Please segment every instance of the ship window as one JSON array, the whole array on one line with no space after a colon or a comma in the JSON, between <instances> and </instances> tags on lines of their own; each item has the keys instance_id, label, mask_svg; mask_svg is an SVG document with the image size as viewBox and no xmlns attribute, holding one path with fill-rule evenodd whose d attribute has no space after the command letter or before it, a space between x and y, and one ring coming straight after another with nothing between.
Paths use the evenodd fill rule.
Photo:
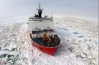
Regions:
<instances>
[{"instance_id":1,"label":"ship window","mask_svg":"<svg viewBox=\"0 0 99 65\"><path fill-rule=\"evenodd\" d=\"M35 20L33 21L37 21L39 20Z\"/></svg>"},{"instance_id":2,"label":"ship window","mask_svg":"<svg viewBox=\"0 0 99 65\"><path fill-rule=\"evenodd\" d=\"M42 22L42 20L38 20L41 22Z\"/></svg>"}]
</instances>

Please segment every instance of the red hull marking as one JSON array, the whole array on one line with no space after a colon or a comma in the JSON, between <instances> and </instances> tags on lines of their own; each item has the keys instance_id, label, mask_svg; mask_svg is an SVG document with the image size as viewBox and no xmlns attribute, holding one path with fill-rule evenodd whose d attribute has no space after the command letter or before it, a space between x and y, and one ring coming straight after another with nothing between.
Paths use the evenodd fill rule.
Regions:
<instances>
[{"instance_id":1,"label":"red hull marking","mask_svg":"<svg viewBox=\"0 0 99 65\"><path fill-rule=\"evenodd\" d=\"M53 55L54 55L55 51L58 49L58 45L57 47L47 47L39 45L32 40L32 44L40 50L48 54Z\"/></svg>"}]
</instances>

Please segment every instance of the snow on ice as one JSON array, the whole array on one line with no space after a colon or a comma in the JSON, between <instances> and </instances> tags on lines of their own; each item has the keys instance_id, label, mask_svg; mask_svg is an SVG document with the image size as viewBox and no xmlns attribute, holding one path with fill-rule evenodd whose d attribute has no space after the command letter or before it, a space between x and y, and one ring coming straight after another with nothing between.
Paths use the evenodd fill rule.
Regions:
<instances>
[{"instance_id":1,"label":"snow on ice","mask_svg":"<svg viewBox=\"0 0 99 65\"><path fill-rule=\"evenodd\" d=\"M61 45L54 55L55 56L51 56L42 52L36 48L32 45L30 40L29 35L28 25L26 24L28 21L28 17L19 17L7 20L1 20L0 29L0 65L98 65L98 31L98 26L97 22L92 21L90 20L74 18L75 17L61 17L57 16L59 17L54 17L54 21L55 29L57 33L61 38L62 39L62 43Z\"/></svg>"}]
</instances>

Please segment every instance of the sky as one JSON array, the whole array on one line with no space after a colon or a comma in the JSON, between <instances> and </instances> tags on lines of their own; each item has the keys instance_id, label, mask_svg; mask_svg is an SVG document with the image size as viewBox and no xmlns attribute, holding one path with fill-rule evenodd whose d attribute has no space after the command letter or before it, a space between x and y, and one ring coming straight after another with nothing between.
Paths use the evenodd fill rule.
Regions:
<instances>
[{"instance_id":1,"label":"sky","mask_svg":"<svg viewBox=\"0 0 99 65\"><path fill-rule=\"evenodd\" d=\"M74 16L78 16L91 18L96 19L98 19L98 0L0 0L0 18L5 18L14 17L23 16L34 15L35 12L36 14L36 10L34 10L38 8L38 4L41 3L41 7L44 9L43 14L50 14L52 12L53 15L59 15Z\"/></svg>"}]
</instances>

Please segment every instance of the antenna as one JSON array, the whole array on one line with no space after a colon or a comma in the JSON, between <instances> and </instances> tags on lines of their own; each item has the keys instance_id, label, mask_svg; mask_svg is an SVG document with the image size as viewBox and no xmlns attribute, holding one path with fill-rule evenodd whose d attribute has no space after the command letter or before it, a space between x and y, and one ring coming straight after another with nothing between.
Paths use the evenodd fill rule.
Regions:
<instances>
[{"instance_id":1,"label":"antenna","mask_svg":"<svg viewBox=\"0 0 99 65\"><path fill-rule=\"evenodd\" d=\"M41 3L39 3L39 9L41 9Z\"/></svg>"},{"instance_id":2,"label":"antenna","mask_svg":"<svg viewBox=\"0 0 99 65\"><path fill-rule=\"evenodd\" d=\"M41 8L41 4L40 2L38 7L40 8L36 9L37 10L45 10Z\"/></svg>"},{"instance_id":3,"label":"antenna","mask_svg":"<svg viewBox=\"0 0 99 65\"><path fill-rule=\"evenodd\" d=\"M51 19L53 19L52 14L52 10L51 13Z\"/></svg>"},{"instance_id":4,"label":"antenna","mask_svg":"<svg viewBox=\"0 0 99 65\"><path fill-rule=\"evenodd\" d=\"M51 18L52 16L52 10L51 12Z\"/></svg>"}]
</instances>

